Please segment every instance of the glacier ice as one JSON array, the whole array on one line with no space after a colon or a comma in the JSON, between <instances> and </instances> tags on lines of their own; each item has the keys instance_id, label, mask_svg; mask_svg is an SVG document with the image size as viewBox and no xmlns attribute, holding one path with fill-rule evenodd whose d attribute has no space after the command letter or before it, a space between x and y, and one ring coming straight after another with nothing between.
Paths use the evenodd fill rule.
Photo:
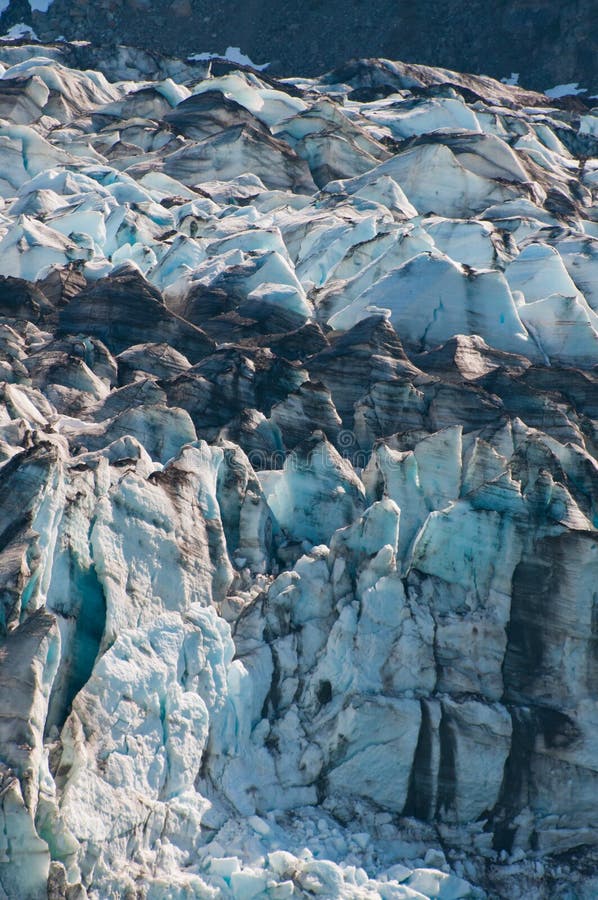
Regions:
<instances>
[{"instance_id":1,"label":"glacier ice","mask_svg":"<svg viewBox=\"0 0 598 900\"><path fill-rule=\"evenodd\" d=\"M528 897L595 896L598 719L595 586L598 575L598 224L593 119L518 86L385 60L360 61L317 79L275 80L261 67L211 75L208 54L176 61L121 46L108 58L101 48L64 43L0 45L0 896L8 900L142 898L437 898Z\"/></svg>"}]
</instances>

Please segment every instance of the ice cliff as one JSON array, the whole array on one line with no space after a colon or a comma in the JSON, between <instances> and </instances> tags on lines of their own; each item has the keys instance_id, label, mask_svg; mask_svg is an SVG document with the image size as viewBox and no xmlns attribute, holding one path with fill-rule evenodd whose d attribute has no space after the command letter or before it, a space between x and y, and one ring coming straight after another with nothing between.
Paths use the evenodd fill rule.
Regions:
<instances>
[{"instance_id":1,"label":"ice cliff","mask_svg":"<svg viewBox=\"0 0 598 900\"><path fill-rule=\"evenodd\" d=\"M274 81L256 72L164 58L122 48L108 60L84 45L0 46L0 899L5 900L159 900L163 898L361 898L458 900L465 897L592 898L598 893L598 138L598 115L484 78L381 60L360 61L321 78Z\"/></svg>"}]
</instances>

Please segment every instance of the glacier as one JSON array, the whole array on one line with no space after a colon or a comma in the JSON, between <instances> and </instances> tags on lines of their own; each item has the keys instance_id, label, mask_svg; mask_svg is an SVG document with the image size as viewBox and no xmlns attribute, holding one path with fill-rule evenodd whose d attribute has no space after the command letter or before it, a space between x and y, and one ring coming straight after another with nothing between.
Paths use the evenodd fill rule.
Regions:
<instances>
[{"instance_id":1,"label":"glacier","mask_svg":"<svg viewBox=\"0 0 598 900\"><path fill-rule=\"evenodd\" d=\"M122 46L112 54L82 43L44 45L23 39L0 46L0 900L250 898L594 898L598 890L598 659L596 654L598 593L598 110L481 77L386 60L360 60L318 78L274 80L263 67L212 61L203 55L177 60Z\"/></svg>"}]
</instances>

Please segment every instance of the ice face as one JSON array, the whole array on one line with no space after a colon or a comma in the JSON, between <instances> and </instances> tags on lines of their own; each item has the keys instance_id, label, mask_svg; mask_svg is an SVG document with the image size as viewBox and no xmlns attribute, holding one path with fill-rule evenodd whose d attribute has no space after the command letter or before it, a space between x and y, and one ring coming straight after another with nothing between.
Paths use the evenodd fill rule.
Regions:
<instances>
[{"instance_id":1,"label":"ice face","mask_svg":"<svg viewBox=\"0 0 598 900\"><path fill-rule=\"evenodd\" d=\"M537 358L538 352L525 333L511 293L502 273L495 271L470 272L464 270L450 259L434 253L421 253L378 280L370 289L366 289L354 302L330 319L330 325L345 331L362 318L383 308L384 302L389 303L390 318L394 326L412 345L426 348L436 346L456 334L473 332L492 341L493 345L506 351L523 353Z\"/></svg>"},{"instance_id":2,"label":"ice face","mask_svg":"<svg viewBox=\"0 0 598 900\"><path fill-rule=\"evenodd\" d=\"M247 69L212 77L201 59L181 62L121 47L107 61L96 47L0 46L0 800L0 897L27 898L187 897L466 898L490 893L541 898L544 864L556 892L587 896L595 835L597 718L595 632L598 507L598 293L593 122L514 85L388 61L362 61L323 78L282 83ZM575 850L585 867L565 872L549 856Z\"/></svg>"}]
</instances>

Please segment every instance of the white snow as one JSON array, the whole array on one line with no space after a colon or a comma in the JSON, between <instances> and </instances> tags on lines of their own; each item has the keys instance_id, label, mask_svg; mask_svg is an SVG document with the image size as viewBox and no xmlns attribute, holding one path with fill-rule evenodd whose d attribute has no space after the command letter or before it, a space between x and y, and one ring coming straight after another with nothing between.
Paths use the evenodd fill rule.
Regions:
<instances>
[{"instance_id":1,"label":"white snow","mask_svg":"<svg viewBox=\"0 0 598 900\"><path fill-rule=\"evenodd\" d=\"M4 35L0 36L0 40L9 41L13 41L20 40L24 38L28 38L35 41L39 40L33 29L24 23L17 23L10 28Z\"/></svg>"},{"instance_id":2,"label":"white snow","mask_svg":"<svg viewBox=\"0 0 598 900\"><path fill-rule=\"evenodd\" d=\"M223 59L228 62L235 63L245 66L248 66L258 71L262 71L268 68L271 63L256 64L246 55L242 53L239 47L228 46L224 54L204 52L189 56L188 59L194 61L204 61L215 59Z\"/></svg>"},{"instance_id":3,"label":"white snow","mask_svg":"<svg viewBox=\"0 0 598 900\"><path fill-rule=\"evenodd\" d=\"M557 85L545 90L544 92L549 98L558 99L567 96L573 96L585 93L587 93L587 88L579 88L579 82L572 82Z\"/></svg>"}]
</instances>

